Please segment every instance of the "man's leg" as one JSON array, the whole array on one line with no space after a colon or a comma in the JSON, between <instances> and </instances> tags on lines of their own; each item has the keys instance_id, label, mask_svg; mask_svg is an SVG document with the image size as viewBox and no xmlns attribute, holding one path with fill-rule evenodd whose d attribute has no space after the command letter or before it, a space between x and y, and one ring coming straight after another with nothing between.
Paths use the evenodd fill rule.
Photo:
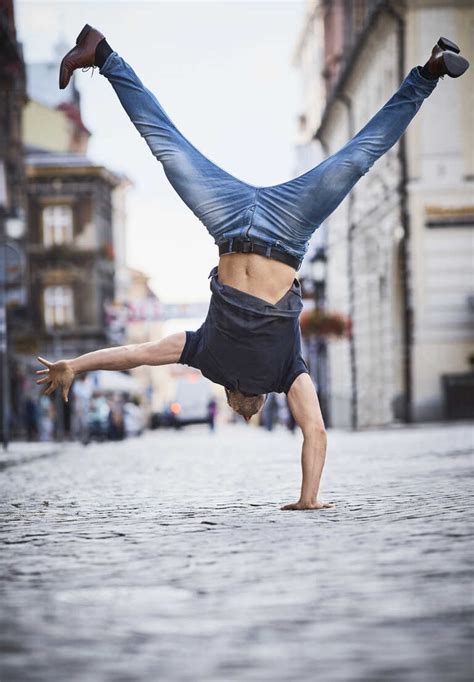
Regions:
<instances>
[{"instance_id":1,"label":"man's leg","mask_svg":"<svg viewBox=\"0 0 474 682\"><path fill-rule=\"evenodd\" d=\"M302 244L309 239L312 233L338 206L360 178L370 169L374 162L392 147L399 139L419 109L423 101L435 88L437 81L424 78L416 66L410 72L398 90L377 114L339 151L305 174L286 183L270 188L261 188L259 201L277 214L284 214L287 229L286 236Z\"/></svg>"},{"instance_id":2,"label":"man's leg","mask_svg":"<svg viewBox=\"0 0 474 682\"><path fill-rule=\"evenodd\" d=\"M166 175L173 187L185 203L201 221L216 241L226 232L242 225L242 216L252 203L256 188L237 179L214 164L195 148L180 132L169 118L154 95L144 86L133 70L116 52L112 52L107 58L100 71L111 83L123 107L140 134L146 141L155 157L162 163Z\"/></svg>"}]
</instances>

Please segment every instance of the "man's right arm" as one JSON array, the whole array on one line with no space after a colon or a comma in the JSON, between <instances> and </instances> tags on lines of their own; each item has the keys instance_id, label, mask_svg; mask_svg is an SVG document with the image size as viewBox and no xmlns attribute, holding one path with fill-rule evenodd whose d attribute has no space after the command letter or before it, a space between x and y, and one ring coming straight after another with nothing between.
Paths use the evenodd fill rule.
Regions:
<instances>
[{"instance_id":1,"label":"man's right arm","mask_svg":"<svg viewBox=\"0 0 474 682\"><path fill-rule=\"evenodd\" d=\"M39 357L39 361L47 368L36 372L43 377L36 382L40 384L49 384L44 392L47 396L59 387L66 402L71 384L77 374L97 370L125 370L144 365L154 366L172 364L178 362L183 351L186 339L185 331L168 336L159 341L102 349L85 354L73 359L63 360L53 363Z\"/></svg>"}]
</instances>

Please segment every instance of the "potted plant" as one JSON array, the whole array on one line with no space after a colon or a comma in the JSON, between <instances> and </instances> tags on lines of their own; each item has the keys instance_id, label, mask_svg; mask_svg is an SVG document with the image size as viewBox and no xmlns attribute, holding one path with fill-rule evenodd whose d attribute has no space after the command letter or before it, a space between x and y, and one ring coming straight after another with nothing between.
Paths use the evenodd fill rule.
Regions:
<instances>
[{"instance_id":1,"label":"potted plant","mask_svg":"<svg viewBox=\"0 0 474 682\"><path fill-rule=\"evenodd\" d=\"M303 311L300 317L300 325L302 335L307 338L313 336L341 338L349 337L351 333L351 326L350 319L341 313L326 311L320 308L316 308L312 310Z\"/></svg>"}]
</instances>

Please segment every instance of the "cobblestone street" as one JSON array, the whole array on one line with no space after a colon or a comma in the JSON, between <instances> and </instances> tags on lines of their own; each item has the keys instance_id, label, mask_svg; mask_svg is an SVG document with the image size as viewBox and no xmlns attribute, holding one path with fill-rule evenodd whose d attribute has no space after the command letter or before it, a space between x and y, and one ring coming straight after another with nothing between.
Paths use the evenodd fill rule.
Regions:
<instances>
[{"instance_id":1,"label":"cobblestone street","mask_svg":"<svg viewBox=\"0 0 474 682\"><path fill-rule=\"evenodd\" d=\"M85 447L69 445L61 452L5 466L1 475L0 634L0 682L201 682L242 680L348 682L469 682L474 675L470 656L472 613L470 483L473 430L465 425L444 425L352 433L331 431L322 498L336 502L336 508L317 512L282 512L280 506L298 499L300 437L281 430L270 433L242 425L222 428L213 436L203 427L192 427L182 432L154 432L139 439Z\"/></svg>"}]
</instances>

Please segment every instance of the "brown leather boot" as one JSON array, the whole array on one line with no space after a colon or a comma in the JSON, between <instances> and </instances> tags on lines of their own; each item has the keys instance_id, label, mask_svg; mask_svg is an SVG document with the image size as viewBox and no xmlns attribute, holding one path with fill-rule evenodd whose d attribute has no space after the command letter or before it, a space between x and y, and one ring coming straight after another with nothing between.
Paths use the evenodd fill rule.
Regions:
<instances>
[{"instance_id":1,"label":"brown leather boot","mask_svg":"<svg viewBox=\"0 0 474 682\"><path fill-rule=\"evenodd\" d=\"M71 49L64 57L61 62L59 76L59 88L64 89L68 84L74 71L78 68L90 67L94 66L95 51L98 44L104 37L104 35L86 23L76 39L76 46Z\"/></svg>"},{"instance_id":2,"label":"brown leather boot","mask_svg":"<svg viewBox=\"0 0 474 682\"><path fill-rule=\"evenodd\" d=\"M460 76L466 71L469 66L469 62L459 54L460 50L458 46L448 39L441 37L433 48L432 53L430 58L423 68L432 78L438 78L447 75L451 77L456 78Z\"/></svg>"}]
</instances>

